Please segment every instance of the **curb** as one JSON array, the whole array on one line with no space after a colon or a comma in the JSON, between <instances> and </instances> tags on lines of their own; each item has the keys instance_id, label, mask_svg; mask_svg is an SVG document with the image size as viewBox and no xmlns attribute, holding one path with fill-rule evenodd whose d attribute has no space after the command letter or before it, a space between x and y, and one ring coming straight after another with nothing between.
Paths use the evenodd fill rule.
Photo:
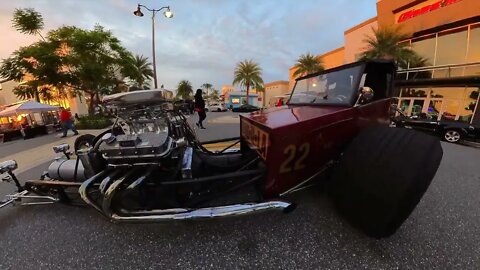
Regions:
<instances>
[{"instance_id":1,"label":"curb","mask_svg":"<svg viewBox=\"0 0 480 270\"><path fill-rule=\"evenodd\" d=\"M464 141L460 144L467 146L475 147L476 148L480 148L480 143L469 141Z\"/></svg>"}]
</instances>

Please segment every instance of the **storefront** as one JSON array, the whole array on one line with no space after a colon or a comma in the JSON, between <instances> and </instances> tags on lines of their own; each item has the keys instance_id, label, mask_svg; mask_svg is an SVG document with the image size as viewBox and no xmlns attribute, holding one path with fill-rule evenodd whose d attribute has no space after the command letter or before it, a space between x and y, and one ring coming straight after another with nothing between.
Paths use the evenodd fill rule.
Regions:
<instances>
[{"instance_id":1,"label":"storefront","mask_svg":"<svg viewBox=\"0 0 480 270\"><path fill-rule=\"evenodd\" d=\"M377 5L377 16L359 24L345 31L343 46L322 55L327 67L339 66L339 59L343 59L342 65L356 61L366 45L363 41L365 37L374 35L372 29L387 27L397 27L409 37L402 42L406 43L422 57L426 60L422 63L409 63L409 68L405 70L399 70L397 80L435 79L480 76L480 0L378 0ZM448 119L469 122L480 122L480 114L476 113L479 102L479 87L475 85L457 85L453 87L404 87L399 91L400 95L399 106L409 114L425 113L433 115L441 119ZM418 68L411 68L414 64Z\"/></svg>"},{"instance_id":2,"label":"storefront","mask_svg":"<svg viewBox=\"0 0 480 270\"><path fill-rule=\"evenodd\" d=\"M225 93L225 103L228 109L229 108L236 108L242 105L247 103L247 99L246 92L241 91L234 91L230 92ZM248 104L255 106L258 106L258 94L249 93L249 95L248 100L249 100Z\"/></svg>"}]
</instances>

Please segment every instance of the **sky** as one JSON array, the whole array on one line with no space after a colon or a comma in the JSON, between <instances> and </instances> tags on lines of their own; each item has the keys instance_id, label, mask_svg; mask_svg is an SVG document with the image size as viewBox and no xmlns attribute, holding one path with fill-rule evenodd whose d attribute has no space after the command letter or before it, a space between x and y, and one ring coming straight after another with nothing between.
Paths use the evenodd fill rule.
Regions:
<instances>
[{"instance_id":1,"label":"sky","mask_svg":"<svg viewBox=\"0 0 480 270\"><path fill-rule=\"evenodd\" d=\"M250 59L258 63L262 69L264 83L280 80L288 80L289 68L293 66L300 55L306 53L321 54L343 46L343 32L348 29L376 15L376 0L163 0L143 0L140 3L150 8L160 8L168 5L174 14L173 18L167 19L161 13L156 16L155 32L156 38L156 54L158 85L163 85L168 89L176 89L180 80L189 80L194 88L198 88L205 83L209 83L219 90L224 85L231 85L236 64L244 59ZM39 37L25 35L17 32L11 26L12 14L15 8L33 8L43 15L45 28L42 34L63 25L70 25L90 29L99 24L112 31L132 53L147 56L151 62L152 48L151 13L143 9L144 17L137 17L133 15L139 0L0 0L0 59L7 58L14 50L37 41Z\"/></svg>"}]
</instances>

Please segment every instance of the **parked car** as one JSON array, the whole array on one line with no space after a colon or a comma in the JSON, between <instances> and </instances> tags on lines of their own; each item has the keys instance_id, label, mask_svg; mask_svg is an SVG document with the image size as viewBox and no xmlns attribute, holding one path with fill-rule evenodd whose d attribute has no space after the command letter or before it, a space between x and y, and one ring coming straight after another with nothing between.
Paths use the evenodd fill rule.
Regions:
<instances>
[{"instance_id":1,"label":"parked car","mask_svg":"<svg viewBox=\"0 0 480 270\"><path fill-rule=\"evenodd\" d=\"M240 106L236 108L234 108L231 110L234 112L252 112L260 110L260 108L249 104L245 104Z\"/></svg>"},{"instance_id":2,"label":"parked car","mask_svg":"<svg viewBox=\"0 0 480 270\"><path fill-rule=\"evenodd\" d=\"M409 117L400 112L400 115L392 119L393 121L392 126L412 129L424 132L440 137L444 140L451 143L457 143L463 140L469 140L480 141L480 126L478 126L463 122L451 120L442 120L438 121L435 117L430 116L424 113Z\"/></svg>"},{"instance_id":3,"label":"parked car","mask_svg":"<svg viewBox=\"0 0 480 270\"><path fill-rule=\"evenodd\" d=\"M212 104L208 106L207 106L206 110L208 111L215 112L222 112L227 111L227 108L225 104L223 103L217 103L213 104Z\"/></svg>"}]
</instances>

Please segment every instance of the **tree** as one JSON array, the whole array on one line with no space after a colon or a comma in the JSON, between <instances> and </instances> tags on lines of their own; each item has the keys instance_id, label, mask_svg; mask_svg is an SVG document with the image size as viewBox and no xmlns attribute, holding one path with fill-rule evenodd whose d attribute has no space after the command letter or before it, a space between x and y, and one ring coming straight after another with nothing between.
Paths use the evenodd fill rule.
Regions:
<instances>
[{"instance_id":1,"label":"tree","mask_svg":"<svg viewBox=\"0 0 480 270\"><path fill-rule=\"evenodd\" d=\"M61 82L65 80L65 76L59 73L62 66L62 61L60 56L56 53L58 49L58 44L44 41L39 41L29 46L23 47L16 51L8 58L2 61L0 68L0 77L23 83L14 89L14 93L19 97L24 99L29 98L35 98L36 101L40 101L40 98L47 100L51 98L47 90L56 87L61 87Z\"/></svg>"},{"instance_id":2,"label":"tree","mask_svg":"<svg viewBox=\"0 0 480 270\"><path fill-rule=\"evenodd\" d=\"M425 67L430 65L429 60L415 53L413 53L409 58L407 61L408 62L406 67L402 66L400 67L403 68L416 68ZM417 72L410 72L411 76L408 78L415 79L427 79L432 78L432 72L430 71L419 71Z\"/></svg>"},{"instance_id":3,"label":"tree","mask_svg":"<svg viewBox=\"0 0 480 270\"><path fill-rule=\"evenodd\" d=\"M38 35L44 40L46 39L41 35L40 30L43 30L44 24L42 15L33 9L31 8L26 8L24 9L15 9L13 15L12 24L15 29L20 32L25 34L34 35Z\"/></svg>"},{"instance_id":4,"label":"tree","mask_svg":"<svg viewBox=\"0 0 480 270\"><path fill-rule=\"evenodd\" d=\"M249 101L249 93L250 87L258 85L263 83L262 75L262 71L259 65L252 60L245 60L238 63L234 71L234 76L233 85L238 85L239 83L242 87L246 87L246 96L247 100L246 105Z\"/></svg>"},{"instance_id":5,"label":"tree","mask_svg":"<svg viewBox=\"0 0 480 270\"><path fill-rule=\"evenodd\" d=\"M42 15L30 7L25 9L15 9L13 14L12 25L15 29L21 33L32 35L39 35L45 42L44 38L39 31L43 30L44 24ZM22 59L9 58L2 61L3 71L0 71L0 78L7 78L1 81L6 81L10 80L21 81L24 75L21 70L17 68L19 65L19 61L24 60ZM40 95L37 87L39 86L38 81L28 85L20 86L14 89L15 94L23 99L30 98L35 98L36 102L40 101Z\"/></svg>"},{"instance_id":6,"label":"tree","mask_svg":"<svg viewBox=\"0 0 480 270\"><path fill-rule=\"evenodd\" d=\"M138 89L145 89L150 87L150 86L146 81L151 79L152 77L153 79L153 72L152 65L149 61L148 63L148 58L143 56L144 55L135 55L135 57L130 59L132 61L133 65L133 70L130 72L132 73L129 77L133 82L134 80L134 86Z\"/></svg>"},{"instance_id":7,"label":"tree","mask_svg":"<svg viewBox=\"0 0 480 270\"><path fill-rule=\"evenodd\" d=\"M259 84L255 86L255 88L257 92L258 93L262 93L262 107L265 107L265 88L263 84Z\"/></svg>"},{"instance_id":8,"label":"tree","mask_svg":"<svg viewBox=\"0 0 480 270\"><path fill-rule=\"evenodd\" d=\"M293 73L293 77L297 78L298 77L303 76L317 72L323 71L324 69L323 63L322 59L309 53L305 53L307 54L303 54L297 59L297 63L295 65L296 71Z\"/></svg>"},{"instance_id":9,"label":"tree","mask_svg":"<svg viewBox=\"0 0 480 270\"><path fill-rule=\"evenodd\" d=\"M89 101L89 114L93 114L99 95L110 94L118 91L119 86L122 82L121 77L130 77L135 69L131 61L132 55L122 46L120 41L109 31L98 25L92 30L86 30L71 26L65 26L50 32L48 38L52 43L61 44L62 54L62 67L60 73L64 72L67 78L66 83L76 91L80 91L86 94Z\"/></svg>"},{"instance_id":10,"label":"tree","mask_svg":"<svg viewBox=\"0 0 480 270\"><path fill-rule=\"evenodd\" d=\"M191 83L187 80L183 80L181 81L180 81L177 87L177 97L181 97L183 99L188 99L193 93L193 89Z\"/></svg>"},{"instance_id":11,"label":"tree","mask_svg":"<svg viewBox=\"0 0 480 270\"><path fill-rule=\"evenodd\" d=\"M49 32L46 41L41 41L20 49L13 53L11 57L3 61L0 70L0 76L18 81L22 81L24 77L29 77L24 86L18 89L17 93L23 95L29 95L34 89L42 86L43 92L46 98L48 93L46 86L64 90L69 89L72 94L83 93L87 96L89 114L93 114L95 106L99 99L99 95L115 93L122 82L121 77L132 76L134 69L131 61L132 55L123 47L118 39L109 31L100 26L96 26L93 30L86 30L70 26L65 26Z\"/></svg>"},{"instance_id":12,"label":"tree","mask_svg":"<svg viewBox=\"0 0 480 270\"><path fill-rule=\"evenodd\" d=\"M212 89L211 93L207 96L208 100L216 102L218 102L220 98L219 95L219 91L215 89Z\"/></svg>"},{"instance_id":13,"label":"tree","mask_svg":"<svg viewBox=\"0 0 480 270\"><path fill-rule=\"evenodd\" d=\"M366 36L363 42L367 43L367 48L361 53L360 60L373 59L384 59L393 60L402 68L407 68L409 60L416 57L416 53L410 48L409 44L402 42L408 38L407 35L402 33L400 28L396 27L384 27L376 29L372 28L373 36Z\"/></svg>"},{"instance_id":14,"label":"tree","mask_svg":"<svg viewBox=\"0 0 480 270\"><path fill-rule=\"evenodd\" d=\"M206 93L207 101L208 104L209 92L208 94L209 88L210 90L213 86L213 85L209 83L205 83L201 86L204 90L205 88Z\"/></svg>"}]
</instances>

